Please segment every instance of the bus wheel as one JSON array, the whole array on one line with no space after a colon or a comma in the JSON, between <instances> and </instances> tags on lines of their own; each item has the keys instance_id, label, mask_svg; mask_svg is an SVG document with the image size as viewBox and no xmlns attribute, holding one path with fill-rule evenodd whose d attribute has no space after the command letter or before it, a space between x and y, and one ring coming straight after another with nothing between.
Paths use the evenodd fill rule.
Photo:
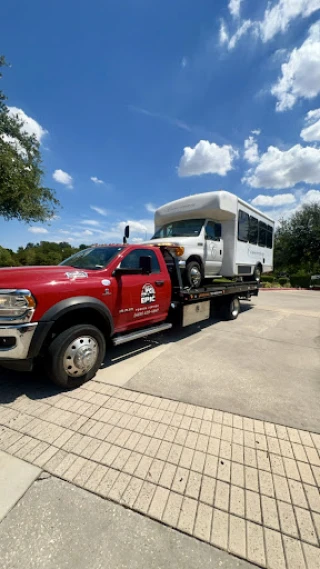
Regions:
<instances>
[{"instance_id":1,"label":"bus wheel","mask_svg":"<svg viewBox=\"0 0 320 569\"><path fill-rule=\"evenodd\" d=\"M186 281L189 286L193 288L199 288L201 284L202 280L202 272L200 264L196 261L191 261L187 264L186 269Z\"/></svg>"}]
</instances>

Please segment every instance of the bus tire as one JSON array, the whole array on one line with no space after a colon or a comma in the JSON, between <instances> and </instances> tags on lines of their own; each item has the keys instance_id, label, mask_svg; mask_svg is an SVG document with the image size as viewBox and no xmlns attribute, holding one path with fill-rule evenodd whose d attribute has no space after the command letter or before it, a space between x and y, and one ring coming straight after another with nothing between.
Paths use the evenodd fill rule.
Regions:
<instances>
[{"instance_id":1,"label":"bus tire","mask_svg":"<svg viewBox=\"0 0 320 569\"><path fill-rule=\"evenodd\" d=\"M187 263L185 273L186 284L191 288L198 288L200 287L203 280L203 273L202 268L199 262L197 261L192 260Z\"/></svg>"}]
</instances>

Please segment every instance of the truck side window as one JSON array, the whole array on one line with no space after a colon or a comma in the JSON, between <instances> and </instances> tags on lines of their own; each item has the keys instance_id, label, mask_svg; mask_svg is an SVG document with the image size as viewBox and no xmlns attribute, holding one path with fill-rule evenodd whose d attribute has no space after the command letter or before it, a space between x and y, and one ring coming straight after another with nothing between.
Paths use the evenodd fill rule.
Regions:
<instances>
[{"instance_id":1,"label":"truck side window","mask_svg":"<svg viewBox=\"0 0 320 569\"><path fill-rule=\"evenodd\" d=\"M239 210L238 223L238 240L246 242L248 242L249 238L249 214L246 213L241 210Z\"/></svg>"},{"instance_id":2,"label":"truck side window","mask_svg":"<svg viewBox=\"0 0 320 569\"><path fill-rule=\"evenodd\" d=\"M215 227L215 223L211 221L208 221L206 225L206 239L211 240L215 240L216 236Z\"/></svg>"},{"instance_id":3,"label":"truck side window","mask_svg":"<svg viewBox=\"0 0 320 569\"><path fill-rule=\"evenodd\" d=\"M145 249L138 249L130 252L122 261L120 265L121 268L140 269L140 258L146 256L151 257L152 273L159 273L161 272L159 263L156 255L154 251Z\"/></svg>"}]
</instances>

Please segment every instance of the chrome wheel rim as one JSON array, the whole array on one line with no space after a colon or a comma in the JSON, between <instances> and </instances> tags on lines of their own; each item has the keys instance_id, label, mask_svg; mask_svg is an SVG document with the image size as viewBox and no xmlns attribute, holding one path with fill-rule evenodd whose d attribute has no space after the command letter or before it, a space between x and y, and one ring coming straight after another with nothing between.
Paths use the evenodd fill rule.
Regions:
<instances>
[{"instance_id":1,"label":"chrome wheel rim","mask_svg":"<svg viewBox=\"0 0 320 569\"><path fill-rule=\"evenodd\" d=\"M192 285L196 287L200 285L201 281L201 274L200 270L196 267L192 267L190 274Z\"/></svg>"},{"instance_id":2,"label":"chrome wheel rim","mask_svg":"<svg viewBox=\"0 0 320 569\"><path fill-rule=\"evenodd\" d=\"M97 361L99 353L99 347L97 341L93 338L89 336L82 336L75 339L74 341L70 343L65 352L63 359L63 370L71 377L81 377L93 368Z\"/></svg>"}]
</instances>

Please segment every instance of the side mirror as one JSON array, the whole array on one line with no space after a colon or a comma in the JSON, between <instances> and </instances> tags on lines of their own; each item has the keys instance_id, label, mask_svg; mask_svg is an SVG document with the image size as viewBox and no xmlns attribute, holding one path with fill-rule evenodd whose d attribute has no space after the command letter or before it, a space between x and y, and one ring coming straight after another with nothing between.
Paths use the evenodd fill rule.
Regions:
<instances>
[{"instance_id":1,"label":"side mirror","mask_svg":"<svg viewBox=\"0 0 320 569\"><path fill-rule=\"evenodd\" d=\"M143 275L144 274L151 274L152 270L152 261L151 256L141 256L140 259L139 267L141 270Z\"/></svg>"},{"instance_id":2,"label":"side mirror","mask_svg":"<svg viewBox=\"0 0 320 569\"><path fill-rule=\"evenodd\" d=\"M130 235L130 228L128 224L125 228L124 232L123 243L126 244L128 239Z\"/></svg>"}]
</instances>

